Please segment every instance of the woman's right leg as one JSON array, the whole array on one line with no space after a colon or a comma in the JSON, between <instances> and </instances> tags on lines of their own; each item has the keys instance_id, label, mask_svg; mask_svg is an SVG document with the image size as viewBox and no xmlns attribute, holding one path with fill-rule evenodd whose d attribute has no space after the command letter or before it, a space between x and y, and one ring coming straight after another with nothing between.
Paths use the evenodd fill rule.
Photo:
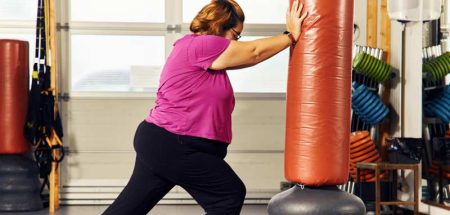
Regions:
<instances>
[{"instance_id":1,"label":"woman's right leg","mask_svg":"<svg viewBox=\"0 0 450 215\"><path fill-rule=\"evenodd\" d=\"M177 135L169 134L161 129L144 121L138 126L134 140L134 147L137 154L133 173L127 185L110 207L102 214L107 215L145 215L173 188L175 184L165 178L160 176L157 169L159 163L165 163L165 161L168 156L161 155L160 149L165 147L166 145L177 141Z\"/></svg>"},{"instance_id":2,"label":"woman's right leg","mask_svg":"<svg viewBox=\"0 0 450 215\"><path fill-rule=\"evenodd\" d=\"M134 170L129 182L114 202L106 210L102 215L146 215L158 202L161 199L174 187L173 183L155 174L142 163L139 158L136 158Z\"/></svg>"}]
</instances>

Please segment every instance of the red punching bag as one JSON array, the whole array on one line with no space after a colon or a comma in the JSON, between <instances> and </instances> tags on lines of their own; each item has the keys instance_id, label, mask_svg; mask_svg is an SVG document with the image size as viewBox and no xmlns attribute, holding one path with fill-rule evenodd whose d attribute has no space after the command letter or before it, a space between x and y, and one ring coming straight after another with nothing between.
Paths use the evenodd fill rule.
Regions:
<instances>
[{"instance_id":1,"label":"red punching bag","mask_svg":"<svg viewBox=\"0 0 450 215\"><path fill-rule=\"evenodd\" d=\"M29 65L28 60L29 52L28 41L8 40L1 39L0 42L0 154L25 154L29 149L29 144L25 138L24 133L24 127L27 111L27 107L29 84Z\"/></svg>"},{"instance_id":2,"label":"red punching bag","mask_svg":"<svg viewBox=\"0 0 450 215\"><path fill-rule=\"evenodd\" d=\"M285 177L290 181L310 186L338 185L347 182L349 171L349 144L351 100L351 59L353 28L353 0L335 0L331 1L317 0L300 0L304 6L304 11L308 11L308 16L305 20L302 27L302 33L297 44L291 51L288 80L287 99L287 108L285 158Z\"/></svg>"}]
</instances>

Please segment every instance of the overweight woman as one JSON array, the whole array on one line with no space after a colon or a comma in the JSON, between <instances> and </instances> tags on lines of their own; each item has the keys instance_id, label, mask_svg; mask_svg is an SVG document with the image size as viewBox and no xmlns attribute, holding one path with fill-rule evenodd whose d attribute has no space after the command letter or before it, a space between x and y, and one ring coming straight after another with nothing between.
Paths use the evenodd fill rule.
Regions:
<instances>
[{"instance_id":1,"label":"overweight woman","mask_svg":"<svg viewBox=\"0 0 450 215\"><path fill-rule=\"evenodd\" d=\"M286 31L277 36L269 37L252 41L239 42L240 35L244 28L245 16L240 6L234 0L214 0L201 9L190 25L191 33L176 41L162 71L156 101L146 118L139 125L135 134L134 143L136 158L133 173L127 185L110 207L106 208L105 215L134 215L147 214L176 184L187 191L209 215L236 215L240 213L246 194L245 185L234 171L224 160L227 153L227 147L232 141L231 116L235 103L232 87L226 70L244 68L253 66L271 57L296 43L301 32L301 24L307 13L302 13L302 5L296 0L286 14Z\"/></svg>"}]
</instances>

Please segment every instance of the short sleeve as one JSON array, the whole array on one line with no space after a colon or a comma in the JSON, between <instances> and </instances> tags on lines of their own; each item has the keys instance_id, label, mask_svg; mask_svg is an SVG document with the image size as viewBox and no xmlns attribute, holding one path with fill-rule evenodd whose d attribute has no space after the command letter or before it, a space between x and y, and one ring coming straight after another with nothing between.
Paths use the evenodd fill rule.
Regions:
<instances>
[{"instance_id":1,"label":"short sleeve","mask_svg":"<svg viewBox=\"0 0 450 215\"><path fill-rule=\"evenodd\" d=\"M191 45L190 49L192 54L190 58L191 58L191 62L205 70L207 70L211 65L226 49L230 43L230 40L220 36L210 35L199 35Z\"/></svg>"}]
</instances>

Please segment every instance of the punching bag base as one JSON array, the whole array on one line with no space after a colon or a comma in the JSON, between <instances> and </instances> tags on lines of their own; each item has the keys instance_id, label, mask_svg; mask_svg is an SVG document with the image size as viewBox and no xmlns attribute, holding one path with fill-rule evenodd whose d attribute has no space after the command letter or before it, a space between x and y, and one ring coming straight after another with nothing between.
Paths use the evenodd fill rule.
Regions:
<instances>
[{"instance_id":1,"label":"punching bag base","mask_svg":"<svg viewBox=\"0 0 450 215\"><path fill-rule=\"evenodd\" d=\"M366 215L366 210L363 201L356 196L340 190L336 186L312 187L304 187L303 189L297 185L272 197L268 205L268 211L269 215L322 215L326 214L341 215Z\"/></svg>"},{"instance_id":2,"label":"punching bag base","mask_svg":"<svg viewBox=\"0 0 450 215\"><path fill-rule=\"evenodd\" d=\"M25 155L0 155L0 213L2 212L35 211L43 208L40 192L39 171L37 165L30 158Z\"/></svg>"}]
</instances>

